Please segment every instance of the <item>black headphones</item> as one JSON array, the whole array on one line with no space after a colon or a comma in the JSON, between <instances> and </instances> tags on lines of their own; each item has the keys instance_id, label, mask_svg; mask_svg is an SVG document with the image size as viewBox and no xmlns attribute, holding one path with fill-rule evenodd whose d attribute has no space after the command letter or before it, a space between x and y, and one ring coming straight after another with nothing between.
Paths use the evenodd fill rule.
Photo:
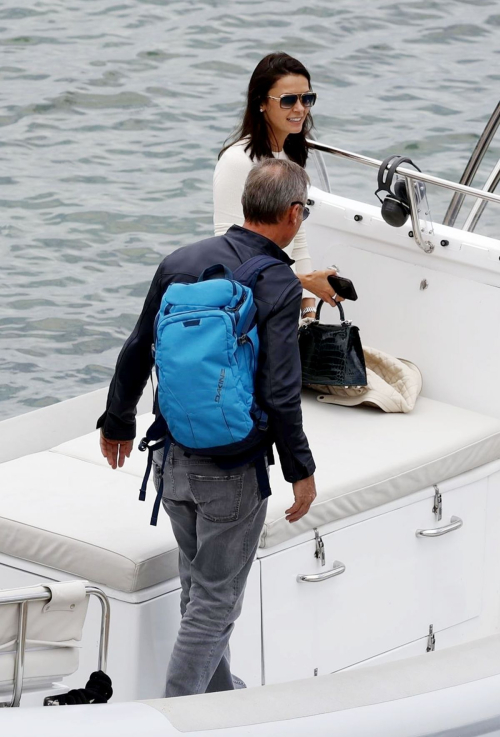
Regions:
<instances>
[{"instance_id":1,"label":"black headphones","mask_svg":"<svg viewBox=\"0 0 500 737\"><path fill-rule=\"evenodd\" d=\"M378 172L378 188L375 194L382 204L381 213L384 220L390 225L394 227L402 227L406 222L410 214L410 204L406 184L404 180L400 179L394 183L394 191L391 189L394 176L398 167L404 163L408 163L420 172L421 170L412 162L410 158L398 155L391 155L384 160L381 165ZM417 202L419 202L424 198L426 193L424 182L415 182ZM382 200L378 193L381 192L387 192L386 197Z\"/></svg>"}]
</instances>

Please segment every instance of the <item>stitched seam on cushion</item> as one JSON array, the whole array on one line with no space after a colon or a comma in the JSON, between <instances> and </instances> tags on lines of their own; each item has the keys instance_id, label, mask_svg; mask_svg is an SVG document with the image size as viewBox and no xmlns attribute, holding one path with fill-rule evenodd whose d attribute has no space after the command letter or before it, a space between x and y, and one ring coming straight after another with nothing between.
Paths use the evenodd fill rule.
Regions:
<instances>
[{"instance_id":1,"label":"stitched seam on cushion","mask_svg":"<svg viewBox=\"0 0 500 737\"><path fill-rule=\"evenodd\" d=\"M77 574L62 567L57 567L57 568L53 565L46 563L39 563L41 562L28 557L21 557L17 555L13 555L12 553L2 553L8 556L15 559L33 563L41 566L55 570L58 570L62 572L67 573L74 576L78 576L81 578L85 578ZM104 584L111 588L115 588L115 590L120 590L115 587L109 584ZM131 590L125 590L124 593L135 593Z\"/></svg>"},{"instance_id":2,"label":"stitched seam on cushion","mask_svg":"<svg viewBox=\"0 0 500 737\"><path fill-rule=\"evenodd\" d=\"M78 456L68 452L64 451L58 450L57 447L48 449L48 452L52 452L59 455L63 457L72 458L81 462L85 463L94 467L104 468L109 470L107 465L105 465L102 463ZM141 478L141 476L137 476L134 474L123 472L121 473L127 473L128 476L132 476L134 478ZM78 440L78 437L73 440Z\"/></svg>"},{"instance_id":3,"label":"stitched seam on cushion","mask_svg":"<svg viewBox=\"0 0 500 737\"><path fill-rule=\"evenodd\" d=\"M136 586L139 576L139 572L147 562L154 561L166 555L170 555L177 548L170 548L169 550L147 559L139 563L137 563L119 553L113 552L99 546L92 546L88 543L82 543L100 550L104 550L112 554L129 561L134 564L133 581L134 588L122 589L118 589L112 584L104 584L123 592L128 593L133 593L137 590ZM9 552L0 551L4 554L19 560L23 560L55 570L59 570L68 574L83 577L76 573L63 567L41 562L38 560L34 560L30 557L15 555ZM19 523L9 518L2 516L0 519L4 519L31 529L40 529L24 523ZM70 540L76 540L76 538L71 538L55 533L49 533Z\"/></svg>"},{"instance_id":4,"label":"stitched seam on cushion","mask_svg":"<svg viewBox=\"0 0 500 737\"><path fill-rule=\"evenodd\" d=\"M348 491L341 495L322 501L312 506L316 509L335 500L342 499L360 491L366 491L373 487L383 483L388 483L402 476L420 469L442 460L451 458L458 453L471 448L479 444L496 437L500 437L500 431L495 433L471 444L460 448L452 453L430 462L419 466L414 467L406 471L390 477L382 479L371 484ZM275 520L265 523L269 526L272 526L284 519L285 519L285 514ZM459 475L473 469L485 464L482 463L477 466L472 467L466 471L462 471ZM495 460L500 459L500 454ZM406 494L399 498L404 498Z\"/></svg>"},{"instance_id":5,"label":"stitched seam on cushion","mask_svg":"<svg viewBox=\"0 0 500 737\"><path fill-rule=\"evenodd\" d=\"M91 544L82 540L58 533L49 531L42 528L13 519L4 515L0 515L0 520L3 519L12 523L34 530L38 530L47 534L67 540L71 540L93 548L107 552L128 561L134 565L138 565L134 561L121 553L116 552L98 545ZM43 563L37 562L41 565L45 565ZM38 561L30 561L35 563ZM10 553L6 552L7 556ZM17 555L12 557L18 557ZM30 558L25 560L31 560Z\"/></svg>"}]
</instances>

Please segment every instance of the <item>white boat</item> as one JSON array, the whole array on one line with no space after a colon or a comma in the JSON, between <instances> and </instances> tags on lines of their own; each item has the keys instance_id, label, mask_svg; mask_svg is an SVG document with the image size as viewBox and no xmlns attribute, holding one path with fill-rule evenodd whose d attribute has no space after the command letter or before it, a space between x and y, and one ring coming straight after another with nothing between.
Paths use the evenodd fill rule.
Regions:
<instances>
[{"instance_id":1,"label":"white boat","mask_svg":"<svg viewBox=\"0 0 500 737\"><path fill-rule=\"evenodd\" d=\"M485 191L418 173L418 180L477 198L478 205L463 228L436 224L431 228L412 211L412 223L396 230L382 220L380 208L313 188L307 237L318 269L335 261L354 282L361 299L346 308L348 317L360 327L363 342L417 363L424 377L423 394L410 414L387 414L370 407L349 408L320 403L312 392L303 394L304 425L317 463L317 500L306 517L291 526L283 518L292 493L276 466L272 471L273 491L260 547L249 577L244 607L231 641L233 670L248 684L247 690L162 700L166 668L179 623L179 582L176 569L177 550L166 514L156 528L149 526L153 489L144 505L136 499L146 460L137 450L121 470L112 471L100 454L95 422L105 403L106 389L0 422L0 590L0 701L18 703L23 685L21 708L0 709L1 733L12 735L167 735L326 735L500 735L500 394L497 390L500 344L496 337L500 314L500 240L472 232L482 202L500 203L492 191L498 175L494 172ZM40 709L44 697L83 685L98 661L113 679L114 695L110 704ZM315 143L316 149L358 162L375 184L373 159ZM151 397L148 389L139 408L138 437L149 424ZM337 319L326 307L322 316L326 323ZM68 588L53 586L63 581L84 582ZM409 184L416 171L400 167ZM41 626L53 616L51 636ZM106 601L111 611L108 647ZM88 603L83 639L78 642ZM456 217L456 197L448 219Z\"/></svg>"}]
</instances>

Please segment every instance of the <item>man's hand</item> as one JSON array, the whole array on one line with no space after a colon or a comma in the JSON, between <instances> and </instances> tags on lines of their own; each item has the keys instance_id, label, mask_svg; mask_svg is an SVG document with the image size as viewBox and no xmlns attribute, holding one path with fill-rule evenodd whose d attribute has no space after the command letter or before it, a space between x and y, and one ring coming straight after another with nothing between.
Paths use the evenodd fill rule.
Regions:
<instances>
[{"instance_id":1,"label":"man's hand","mask_svg":"<svg viewBox=\"0 0 500 737\"><path fill-rule=\"evenodd\" d=\"M286 519L291 523L297 521L307 513L312 503L316 497L316 491L314 477L314 475L293 484L293 491L295 499L295 502L292 507L285 511Z\"/></svg>"},{"instance_id":2,"label":"man's hand","mask_svg":"<svg viewBox=\"0 0 500 737\"><path fill-rule=\"evenodd\" d=\"M102 454L107 460L110 466L114 469L123 467L125 459L129 457L133 447L133 440L126 440L122 441L105 438L101 429L100 436L100 446Z\"/></svg>"}]
</instances>

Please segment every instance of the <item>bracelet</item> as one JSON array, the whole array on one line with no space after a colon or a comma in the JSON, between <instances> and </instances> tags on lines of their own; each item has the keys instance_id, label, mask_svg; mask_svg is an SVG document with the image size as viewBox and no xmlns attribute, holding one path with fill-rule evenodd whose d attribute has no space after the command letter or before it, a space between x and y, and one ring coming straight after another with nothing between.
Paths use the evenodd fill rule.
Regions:
<instances>
[{"instance_id":1,"label":"bracelet","mask_svg":"<svg viewBox=\"0 0 500 737\"><path fill-rule=\"evenodd\" d=\"M301 317L304 318L307 314L312 313L316 314L316 307L308 306L301 311Z\"/></svg>"}]
</instances>

